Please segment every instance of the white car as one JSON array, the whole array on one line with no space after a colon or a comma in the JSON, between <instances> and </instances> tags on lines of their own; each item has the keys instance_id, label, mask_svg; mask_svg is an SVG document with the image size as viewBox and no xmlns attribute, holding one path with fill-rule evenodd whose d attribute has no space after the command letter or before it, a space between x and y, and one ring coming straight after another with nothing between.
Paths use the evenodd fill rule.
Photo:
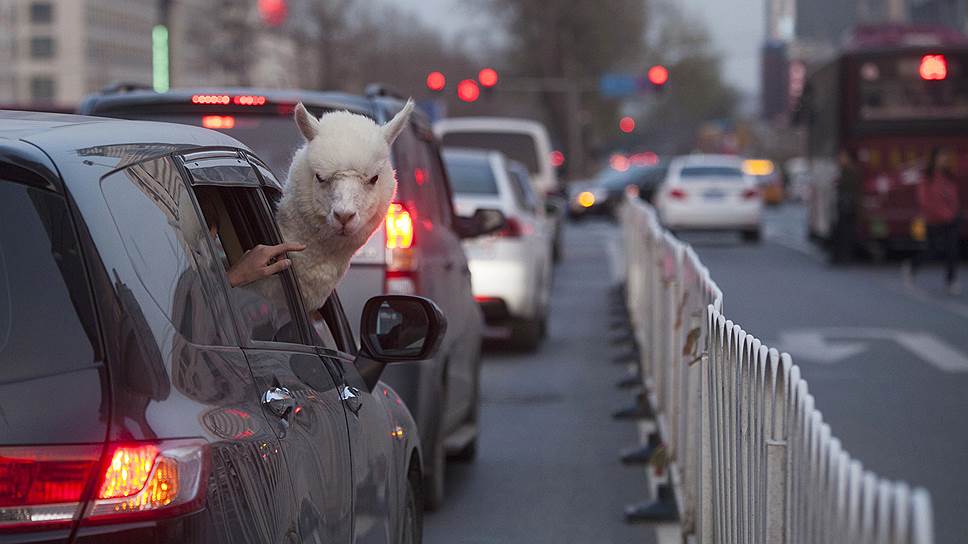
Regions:
<instances>
[{"instance_id":1,"label":"white car","mask_svg":"<svg viewBox=\"0 0 968 544\"><path fill-rule=\"evenodd\" d=\"M743 161L739 157L724 155L689 155L674 159L670 165L667 175L655 198L656 208L663 225L672 230L735 230L740 232L745 240L754 242L760 240L761 232L762 198L754 179L743 171Z\"/></svg>"},{"instance_id":2,"label":"white car","mask_svg":"<svg viewBox=\"0 0 968 544\"><path fill-rule=\"evenodd\" d=\"M556 261L561 255L562 244L561 229L567 204L552 161L553 152L549 135L544 125L533 120L497 117L461 117L441 119L434 124L434 131L444 147L497 150L505 154L508 159L522 163L527 169L532 187L542 200L542 206L550 202L549 217L553 220L554 254Z\"/></svg>"},{"instance_id":3,"label":"white car","mask_svg":"<svg viewBox=\"0 0 968 544\"><path fill-rule=\"evenodd\" d=\"M458 215L473 214L478 208L503 210L507 225L498 233L463 242L468 259L474 296L482 308L490 336L509 337L513 344L527 350L535 350L545 335L553 267L552 244L552 226L539 199L532 190L526 167L514 161L508 161L501 152L463 149L445 149L443 155L454 195L455 206Z\"/></svg>"}]
</instances>

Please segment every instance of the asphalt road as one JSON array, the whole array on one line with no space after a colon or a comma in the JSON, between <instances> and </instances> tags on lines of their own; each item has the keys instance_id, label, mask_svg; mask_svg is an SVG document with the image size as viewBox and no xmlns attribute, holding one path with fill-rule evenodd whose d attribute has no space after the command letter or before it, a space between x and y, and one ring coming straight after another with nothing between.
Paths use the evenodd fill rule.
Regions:
<instances>
[{"instance_id":1,"label":"asphalt road","mask_svg":"<svg viewBox=\"0 0 968 544\"><path fill-rule=\"evenodd\" d=\"M533 355L488 351L482 371L481 433L477 460L469 464L450 463L447 473L447 498L441 510L426 517L425 542L432 544L498 544L533 543L616 544L656 542L651 528L624 524L622 513L625 504L648 498L644 469L623 467L618 460L618 450L637 441L636 425L612 420L610 413L630 402L631 396L613 387L625 369L609 361L620 349L609 345L610 277L606 247L615 230L603 224L588 223L566 230L567 254L556 273L549 337L540 350Z\"/></svg>"},{"instance_id":2,"label":"asphalt road","mask_svg":"<svg viewBox=\"0 0 968 544\"><path fill-rule=\"evenodd\" d=\"M724 292L725 314L768 344L790 352L801 368L819 409L847 450L871 470L883 476L926 488L931 492L935 511L937 543L968 542L968 523L964 499L968 481L968 295L952 298L945 293L939 267L925 269L912 288L904 286L897 262L859 264L831 269L804 237L803 209L795 205L768 211L764 244L746 245L729 235L686 235ZM963 284L968 267L961 266Z\"/></svg>"},{"instance_id":3,"label":"asphalt road","mask_svg":"<svg viewBox=\"0 0 968 544\"><path fill-rule=\"evenodd\" d=\"M937 543L968 542L968 518L963 511L968 479L968 294L954 299L945 294L939 267L926 268L911 289L902 282L897 262L830 268L818 250L805 240L803 209L793 205L767 211L764 242L751 246L728 234L686 235L723 290L725 314L756 336L794 355L827 422L848 451L875 473L929 489L934 501ZM430 544L546 542L585 543L655 542L652 529L625 525L621 518L622 505L644 497L645 479L641 470L622 467L616 460L616 450L635 441L634 426L611 421L609 413L629 398L612 386L623 370L608 362L616 349L608 344L609 284L606 244L618 231L607 223L591 221L568 227L568 254L556 277L550 341L535 356L489 352L484 366L481 453L475 464L451 466L448 472L448 500L441 511L427 517L426 540Z\"/></svg>"}]
</instances>

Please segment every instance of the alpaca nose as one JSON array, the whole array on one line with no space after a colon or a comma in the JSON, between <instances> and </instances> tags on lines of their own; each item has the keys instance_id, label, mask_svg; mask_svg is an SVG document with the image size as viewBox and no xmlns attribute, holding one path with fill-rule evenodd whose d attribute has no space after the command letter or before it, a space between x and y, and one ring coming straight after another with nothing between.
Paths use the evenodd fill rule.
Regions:
<instances>
[{"instance_id":1,"label":"alpaca nose","mask_svg":"<svg viewBox=\"0 0 968 544\"><path fill-rule=\"evenodd\" d=\"M334 215L337 220L344 226L348 224L356 215L356 212L351 211L347 212L341 212L333 211Z\"/></svg>"}]
</instances>

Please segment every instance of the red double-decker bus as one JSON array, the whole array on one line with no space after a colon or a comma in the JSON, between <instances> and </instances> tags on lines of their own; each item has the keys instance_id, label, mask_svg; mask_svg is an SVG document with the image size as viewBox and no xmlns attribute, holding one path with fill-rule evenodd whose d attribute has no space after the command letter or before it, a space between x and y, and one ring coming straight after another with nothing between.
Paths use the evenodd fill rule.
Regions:
<instances>
[{"instance_id":1,"label":"red double-decker bus","mask_svg":"<svg viewBox=\"0 0 968 544\"><path fill-rule=\"evenodd\" d=\"M857 28L847 46L833 60L811 73L803 95L799 117L807 126L807 154L810 160L810 189L807 196L809 231L812 238L831 242L837 221L836 184L841 172L837 159L842 151L851 151L859 161L863 179L854 238L859 248L880 256L887 251L914 247L912 223L918 215L916 187L931 149L941 145L954 151L958 158L956 169L963 209L968 209L968 37L947 29L895 25ZM968 239L968 225L963 225L962 240Z\"/></svg>"}]
</instances>

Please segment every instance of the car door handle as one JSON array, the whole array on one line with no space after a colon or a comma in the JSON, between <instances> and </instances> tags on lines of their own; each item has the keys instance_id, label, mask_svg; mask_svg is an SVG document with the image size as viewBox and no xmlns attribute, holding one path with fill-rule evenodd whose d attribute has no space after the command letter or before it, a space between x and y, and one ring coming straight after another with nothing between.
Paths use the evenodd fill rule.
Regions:
<instances>
[{"instance_id":1,"label":"car door handle","mask_svg":"<svg viewBox=\"0 0 968 544\"><path fill-rule=\"evenodd\" d=\"M279 386L272 386L263 394L262 401L263 407L271 414L282 420L288 420L296 408L296 401L292 394L287 388Z\"/></svg>"},{"instance_id":2,"label":"car door handle","mask_svg":"<svg viewBox=\"0 0 968 544\"><path fill-rule=\"evenodd\" d=\"M346 407L354 414L357 416L363 405L363 399L361 391L357 388L346 385L343 385L340 389L340 397Z\"/></svg>"}]
</instances>

